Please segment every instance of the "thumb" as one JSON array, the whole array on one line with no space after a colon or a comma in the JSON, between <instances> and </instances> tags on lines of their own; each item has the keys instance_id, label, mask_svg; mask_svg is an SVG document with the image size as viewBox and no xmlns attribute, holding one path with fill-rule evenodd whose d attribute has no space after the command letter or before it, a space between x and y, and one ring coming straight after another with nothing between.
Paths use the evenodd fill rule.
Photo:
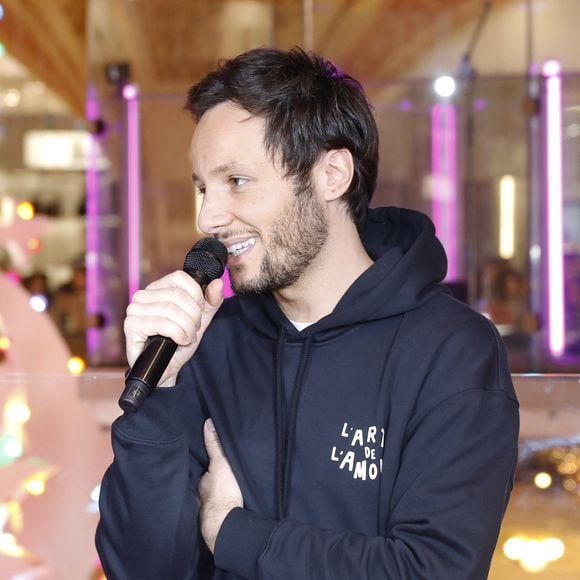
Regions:
<instances>
[{"instance_id":1,"label":"thumb","mask_svg":"<svg viewBox=\"0 0 580 580\"><path fill-rule=\"evenodd\" d=\"M205 302L202 314L200 332L203 334L222 304L224 299L223 292L223 281L220 279L215 279L206 288L204 295Z\"/></svg>"},{"instance_id":2,"label":"thumb","mask_svg":"<svg viewBox=\"0 0 580 580\"><path fill-rule=\"evenodd\" d=\"M210 417L204 424L204 439L206 450L208 454L210 462L217 459L225 457L224 455L218 435L212 420Z\"/></svg>"},{"instance_id":3,"label":"thumb","mask_svg":"<svg viewBox=\"0 0 580 580\"><path fill-rule=\"evenodd\" d=\"M205 299L211 308L216 309L220 306L224 299L223 291L224 285L223 280L220 278L214 280L206 287L205 294Z\"/></svg>"}]
</instances>

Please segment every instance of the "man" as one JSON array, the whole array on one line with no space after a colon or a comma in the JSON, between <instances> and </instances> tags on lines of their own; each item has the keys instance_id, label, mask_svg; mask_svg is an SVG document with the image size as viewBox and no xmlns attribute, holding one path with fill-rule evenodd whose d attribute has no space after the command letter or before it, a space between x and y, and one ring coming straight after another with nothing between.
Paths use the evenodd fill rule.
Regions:
<instances>
[{"instance_id":1,"label":"man","mask_svg":"<svg viewBox=\"0 0 580 580\"><path fill-rule=\"evenodd\" d=\"M360 84L317 56L258 48L226 62L190 90L186 107L198 122L192 140L193 181L203 200L198 226L228 246L230 276L237 296L222 303L222 281L213 281L204 292L183 272L172 273L137 293L127 312L125 327L129 364L134 362L149 335L169 336L180 346L157 388L139 413L120 417L113 426L114 462L103 479L97 544L108 579L415 580L485 579L514 475L518 430L518 407L501 342L491 323L452 298L440 282L445 277L446 259L431 222L420 213L393 208L366 210L377 179L378 141L375 123Z\"/></svg>"}]
</instances>

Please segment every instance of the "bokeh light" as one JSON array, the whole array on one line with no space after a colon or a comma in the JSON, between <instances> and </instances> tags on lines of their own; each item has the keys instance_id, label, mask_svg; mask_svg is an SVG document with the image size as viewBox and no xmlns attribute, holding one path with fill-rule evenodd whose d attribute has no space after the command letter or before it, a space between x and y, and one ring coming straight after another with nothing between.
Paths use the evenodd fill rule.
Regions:
<instances>
[{"instance_id":1,"label":"bokeh light","mask_svg":"<svg viewBox=\"0 0 580 580\"><path fill-rule=\"evenodd\" d=\"M8 401L5 407L4 414L7 421L21 425L27 422L31 416L31 411L25 400L19 398L15 398Z\"/></svg>"},{"instance_id":2,"label":"bokeh light","mask_svg":"<svg viewBox=\"0 0 580 580\"><path fill-rule=\"evenodd\" d=\"M27 221L32 219L35 214L35 210L33 204L29 202L25 201L18 204L16 210L18 216L22 219Z\"/></svg>"},{"instance_id":3,"label":"bokeh light","mask_svg":"<svg viewBox=\"0 0 580 580\"><path fill-rule=\"evenodd\" d=\"M24 484L25 490L31 495L35 496L39 496L43 494L46 489L46 485L44 479L38 476L36 477L32 477L26 480Z\"/></svg>"},{"instance_id":4,"label":"bokeh light","mask_svg":"<svg viewBox=\"0 0 580 580\"><path fill-rule=\"evenodd\" d=\"M552 484L552 479L551 475L545 472L540 472L535 475L534 480L534 484L540 489L545 489L549 488Z\"/></svg>"},{"instance_id":5,"label":"bokeh light","mask_svg":"<svg viewBox=\"0 0 580 580\"><path fill-rule=\"evenodd\" d=\"M27 242L27 246L30 251L33 252L38 252L41 248L41 241L37 238L30 238Z\"/></svg>"},{"instance_id":6,"label":"bokeh light","mask_svg":"<svg viewBox=\"0 0 580 580\"><path fill-rule=\"evenodd\" d=\"M74 375L78 375L82 373L86 367L86 363L81 357L75 356L70 358L67 364L68 369L70 373Z\"/></svg>"},{"instance_id":7,"label":"bokeh light","mask_svg":"<svg viewBox=\"0 0 580 580\"><path fill-rule=\"evenodd\" d=\"M29 302L30 305L33 310L40 313L46 311L48 306L48 301L47 297L41 294L35 294L30 297Z\"/></svg>"},{"instance_id":8,"label":"bokeh light","mask_svg":"<svg viewBox=\"0 0 580 580\"><path fill-rule=\"evenodd\" d=\"M11 341L9 337L5 335L0 335L0 351L7 351L10 349L11 345Z\"/></svg>"},{"instance_id":9,"label":"bokeh light","mask_svg":"<svg viewBox=\"0 0 580 580\"><path fill-rule=\"evenodd\" d=\"M8 556L15 557L19 558L25 555L24 549L17 544L16 539L13 534L7 533L2 533L0 536L0 553L4 554Z\"/></svg>"},{"instance_id":10,"label":"bokeh light","mask_svg":"<svg viewBox=\"0 0 580 580\"><path fill-rule=\"evenodd\" d=\"M517 535L509 538L503 545L503 552L506 557L513 561L518 561L521 568L529 573L538 573L546 569L549 563L559 559L565 554L565 546L561 539L555 537L539 538L534 538L521 535Z\"/></svg>"},{"instance_id":11,"label":"bokeh light","mask_svg":"<svg viewBox=\"0 0 580 580\"><path fill-rule=\"evenodd\" d=\"M2 454L6 457L10 459L16 459L22 456L23 452L23 446L21 441L17 438L13 436L5 436L2 445Z\"/></svg>"}]
</instances>

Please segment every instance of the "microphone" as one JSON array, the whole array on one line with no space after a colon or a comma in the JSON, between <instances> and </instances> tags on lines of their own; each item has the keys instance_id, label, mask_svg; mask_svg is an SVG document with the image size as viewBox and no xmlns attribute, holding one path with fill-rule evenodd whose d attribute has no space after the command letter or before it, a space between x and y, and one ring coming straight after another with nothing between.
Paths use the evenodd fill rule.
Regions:
<instances>
[{"instance_id":1,"label":"microphone","mask_svg":"<svg viewBox=\"0 0 580 580\"><path fill-rule=\"evenodd\" d=\"M144 401L154 390L177 348L177 344L169 338L157 335L148 338L144 349L131 369L126 373L125 382L125 388L118 402L122 410L132 413L140 409ZM225 269L228 254L225 245L214 238L201 238L190 250L186 256L183 269L188 274L199 284L204 292L208 284L215 279L221 277Z\"/></svg>"}]
</instances>

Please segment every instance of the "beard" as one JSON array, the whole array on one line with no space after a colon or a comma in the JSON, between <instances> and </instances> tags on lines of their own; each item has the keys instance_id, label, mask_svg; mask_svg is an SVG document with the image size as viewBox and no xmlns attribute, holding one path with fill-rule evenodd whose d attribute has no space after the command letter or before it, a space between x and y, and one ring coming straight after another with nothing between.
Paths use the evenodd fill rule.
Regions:
<instances>
[{"instance_id":1,"label":"beard","mask_svg":"<svg viewBox=\"0 0 580 580\"><path fill-rule=\"evenodd\" d=\"M243 295L263 294L286 288L296 283L318 254L328 236L328 223L322 207L315 196L312 184L309 182L302 187L296 186L290 203L271 227L269 243L265 250L259 273L250 280L236 282L236 267L230 269L230 279L232 288L236 294Z\"/></svg>"}]
</instances>

